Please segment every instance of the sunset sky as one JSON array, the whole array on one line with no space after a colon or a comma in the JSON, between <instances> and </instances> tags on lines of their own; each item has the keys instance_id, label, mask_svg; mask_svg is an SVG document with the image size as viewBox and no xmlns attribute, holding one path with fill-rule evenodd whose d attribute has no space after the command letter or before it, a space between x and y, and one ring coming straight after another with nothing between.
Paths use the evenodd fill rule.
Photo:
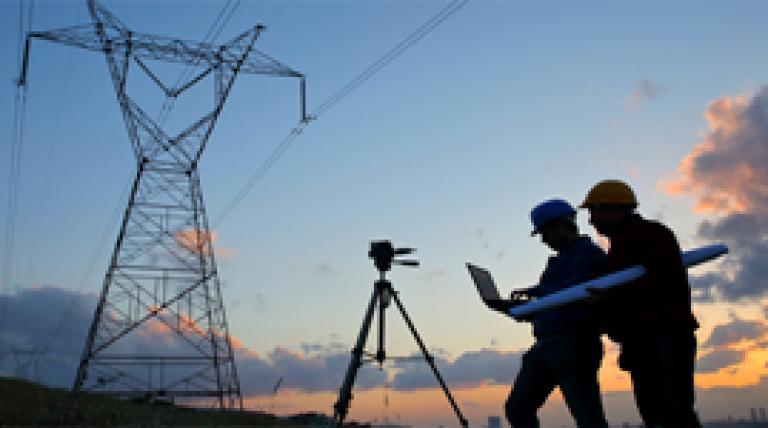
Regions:
<instances>
[{"instance_id":1,"label":"sunset sky","mask_svg":"<svg viewBox=\"0 0 768 428\"><path fill-rule=\"evenodd\" d=\"M389 239L397 246L415 246L421 268L395 267L389 276L472 426L482 426L490 415L499 415L524 351L532 342L530 328L483 307L463 266L467 260L491 269L503 293L535 283L551 251L530 235L529 209L543 200L558 196L578 204L592 184L606 178L624 179L636 189L642 215L663 221L676 232L683 248L724 241L732 250L725 259L691 270L698 319L697 406L702 419L748 416L750 407L768 407L768 73L766 2L729 0L690 1L470 0L463 8L352 93L319 116L233 210L225 209L298 120L298 82L292 79L246 75L239 77L199 167L241 379L248 407L285 414L316 410L330 415L377 273L367 255L370 240ZM0 289L6 306L6 342L20 346L49 345L42 380L51 385L70 386L98 296L134 172L133 156L103 55L36 40L32 47L14 243ZM264 0L243 0L219 37L221 43L258 22L268 25L255 47L307 76L308 110L314 109L451 1L445 0ZM384 369L364 368L348 417L365 421L392 420L417 426L458 425L450 408L424 363L388 362ZM104 5L136 31L196 40L204 36L225 0L102 0ZM1 86L0 123L5 134L0 161L1 239L7 246L10 159L19 26L19 2L0 0ZM627 376L616 367L617 347L605 340L606 354L600 375L609 422L638 421ZM31 29L46 30L90 21L83 0L36 0ZM387 353L404 356L419 350L395 312L389 314ZM178 131L210 107L210 98L180 100L167 126ZM545 426L573 425L560 397L554 396L540 413ZM149 327L139 341L162 344L167 331ZM159 94L139 91L151 113L159 112ZM581 211L579 221L582 232L599 239ZM173 80L180 70L168 67L160 70ZM281 376L285 380L275 396L271 388ZM2 367L13 372L10 356Z\"/></svg>"}]
</instances>

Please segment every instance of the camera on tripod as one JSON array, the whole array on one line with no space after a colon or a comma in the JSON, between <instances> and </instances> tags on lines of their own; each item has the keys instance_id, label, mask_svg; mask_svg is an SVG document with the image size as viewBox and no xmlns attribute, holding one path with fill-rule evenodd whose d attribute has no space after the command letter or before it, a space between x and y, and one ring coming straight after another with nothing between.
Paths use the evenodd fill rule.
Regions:
<instances>
[{"instance_id":1,"label":"camera on tripod","mask_svg":"<svg viewBox=\"0 0 768 428\"><path fill-rule=\"evenodd\" d=\"M372 241L370 247L369 254L368 252L369 258L373 259L375 265L379 272L383 273L390 270L393 263L406 266L415 267L419 267L419 262L415 260L403 260L395 259L396 256L407 255L411 254L416 251L414 248L395 248L390 241L386 240L381 241Z\"/></svg>"},{"instance_id":2,"label":"camera on tripod","mask_svg":"<svg viewBox=\"0 0 768 428\"><path fill-rule=\"evenodd\" d=\"M462 427L466 428L468 424L438 370L433 357L428 350L407 313L398 295L390 281L386 279L385 273L390 270L393 264L415 267L419 266L419 261L397 259L397 257L412 254L416 250L412 248L396 248L387 240L371 241L369 254L380 274L380 278L374 282L374 291L368 305L355 346L352 351L352 357L340 391L338 400L334 405L334 413L333 422L336 427L343 427L352 397L352 390L359 368L366 362L377 362L382 366L386 357L385 346L385 316L386 310L390 305L390 301L394 301L395 305L419 347L424 358L435 376L437 381L448 399L458 418ZM374 317L378 312L378 346L375 354L365 351L366 345Z\"/></svg>"}]
</instances>

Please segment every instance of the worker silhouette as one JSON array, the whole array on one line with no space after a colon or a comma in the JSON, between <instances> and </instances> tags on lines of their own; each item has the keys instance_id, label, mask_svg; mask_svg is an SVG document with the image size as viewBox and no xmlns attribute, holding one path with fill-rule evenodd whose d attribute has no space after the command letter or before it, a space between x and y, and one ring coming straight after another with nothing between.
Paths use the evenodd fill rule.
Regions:
<instances>
[{"instance_id":1,"label":"worker silhouette","mask_svg":"<svg viewBox=\"0 0 768 428\"><path fill-rule=\"evenodd\" d=\"M535 343L523 356L521 367L505 405L506 416L512 427L539 427L537 412L556 387L560 388L566 404L579 427L607 427L600 396L597 374L603 353L599 332L590 305L575 304L536 313L531 319ZM605 258L605 253L587 237L579 235L575 219L577 211L567 202L560 199L552 199L539 204L530 212L534 229L530 236L540 235L543 242L557 253L550 257L538 285L527 289L513 291L512 299L541 297L595 277Z\"/></svg>"},{"instance_id":2,"label":"worker silhouette","mask_svg":"<svg viewBox=\"0 0 768 428\"><path fill-rule=\"evenodd\" d=\"M608 273L639 264L646 268L646 275L632 283L606 291L591 290L593 294L601 295L600 310L602 323L610 338L621 345L619 366L630 374L637 406L645 425L651 427L701 427L694 409L694 388L693 377L696 349L694 330L699 326L692 312L690 287L677 238L666 226L643 218L635 212L638 203L633 191L626 183L615 180L606 180L595 184L579 207L589 209L590 222L598 232L610 240L610 247L602 271Z\"/></svg>"}]
</instances>

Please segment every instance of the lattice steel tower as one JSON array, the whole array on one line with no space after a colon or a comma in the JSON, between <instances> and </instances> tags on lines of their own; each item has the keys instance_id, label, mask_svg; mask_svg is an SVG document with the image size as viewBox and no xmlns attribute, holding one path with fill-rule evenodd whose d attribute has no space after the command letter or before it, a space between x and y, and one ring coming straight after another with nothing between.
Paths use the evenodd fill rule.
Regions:
<instances>
[{"instance_id":1,"label":"lattice steel tower","mask_svg":"<svg viewBox=\"0 0 768 428\"><path fill-rule=\"evenodd\" d=\"M25 85L31 39L41 39L104 53L136 158L137 171L74 383L74 391L91 391L142 399L174 399L184 397L200 400L214 400L219 408L242 408L241 391L214 256L212 234L209 227L202 195L197 166L237 75L243 73L301 78L302 116L304 80L302 75L253 48L263 26L256 26L222 45L185 41L131 31L96 0L86 0L92 23L55 30L29 33L19 85ZM133 63L170 98L176 98L193 86L212 77L214 88L213 108L177 135L169 135L128 94L126 86L129 69ZM196 71L192 77L172 87L167 86L149 69L148 60L182 64ZM146 343L147 333L159 330L173 336L172 346L154 347ZM129 340L138 335L144 340Z\"/></svg>"}]
</instances>

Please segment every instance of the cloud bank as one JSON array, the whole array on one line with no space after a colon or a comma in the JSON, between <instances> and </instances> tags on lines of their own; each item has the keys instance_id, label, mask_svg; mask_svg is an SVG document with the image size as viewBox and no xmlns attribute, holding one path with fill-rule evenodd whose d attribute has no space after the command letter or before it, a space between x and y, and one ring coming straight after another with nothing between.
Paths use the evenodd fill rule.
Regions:
<instances>
[{"instance_id":1,"label":"cloud bank","mask_svg":"<svg viewBox=\"0 0 768 428\"><path fill-rule=\"evenodd\" d=\"M71 387L98 299L95 295L78 293L57 287L38 287L25 289L17 294L3 296L9 309L5 342L10 348L47 350L37 361L44 369L37 373L41 382L53 386L67 388ZM351 345L335 342L327 344L317 343L303 343L297 351L278 346L265 354L257 353L232 338L242 392L245 396L268 395L274 393L274 387L278 379L283 378L280 388L297 390L306 393L338 391L349 364ZM520 353L485 350L465 353L450 362L443 351L433 350L433 354L439 370L450 387L467 387L494 383L509 384L519 369ZM141 352L145 354L161 355L169 353L179 355L190 351L188 345L170 330L161 313L136 332L115 343L115 351L121 353ZM396 363L393 385L399 390L412 390L438 387L437 381L426 363L419 353L415 362ZM388 373L366 364L357 374L355 389L369 389L388 385ZM11 374L17 370L10 356L4 363ZM18 374L22 376L31 375L27 372Z\"/></svg>"},{"instance_id":2,"label":"cloud bank","mask_svg":"<svg viewBox=\"0 0 768 428\"><path fill-rule=\"evenodd\" d=\"M695 211L716 214L716 219L702 222L698 229L699 238L709 241L723 241L732 250L721 272L707 274L692 281L697 299L708 301L720 300L735 301L768 295L768 87L764 87L752 96L726 96L711 102L705 114L708 130L703 139L679 164L679 178L664 184L668 193L692 195L696 200Z\"/></svg>"},{"instance_id":3,"label":"cloud bank","mask_svg":"<svg viewBox=\"0 0 768 428\"><path fill-rule=\"evenodd\" d=\"M744 320L734 316L729 322L715 326L709 336L701 345L701 355L696 364L696 373L714 373L722 369L744 363L749 351L763 348L765 339L768 335L768 325L762 320Z\"/></svg>"},{"instance_id":4,"label":"cloud bank","mask_svg":"<svg viewBox=\"0 0 768 428\"><path fill-rule=\"evenodd\" d=\"M696 373L713 373L725 368L738 364L744 361L745 355L745 351L741 350L733 350L726 349L722 350L716 350L701 357L696 364Z\"/></svg>"},{"instance_id":5,"label":"cloud bank","mask_svg":"<svg viewBox=\"0 0 768 428\"><path fill-rule=\"evenodd\" d=\"M733 318L729 323L716 326L713 330L708 339L704 342L703 347L711 347L715 348L736 345L742 342L756 341L768 333L768 328L764 321L754 320L744 320L737 318Z\"/></svg>"},{"instance_id":6,"label":"cloud bank","mask_svg":"<svg viewBox=\"0 0 768 428\"><path fill-rule=\"evenodd\" d=\"M435 356L435 364L448 385L452 387L474 387L486 384L511 384L519 370L522 352L502 352L495 350L483 350L464 353L452 362L441 356ZM398 370L393 381L393 387L397 390L407 390L431 388L439 386L433 373L420 354L414 354L414 359L419 362L400 362L395 366Z\"/></svg>"}]
</instances>

